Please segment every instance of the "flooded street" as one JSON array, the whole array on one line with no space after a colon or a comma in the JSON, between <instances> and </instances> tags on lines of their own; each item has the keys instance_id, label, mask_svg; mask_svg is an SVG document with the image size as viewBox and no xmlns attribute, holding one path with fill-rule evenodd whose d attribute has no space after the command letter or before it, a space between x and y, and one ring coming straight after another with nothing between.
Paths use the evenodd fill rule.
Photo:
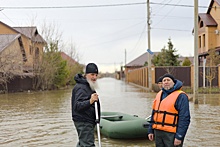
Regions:
<instances>
[{"instance_id":1,"label":"flooded street","mask_svg":"<svg viewBox=\"0 0 220 147\"><path fill-rule=\"evenodd\" d=\"M44 92L22 93L0 95L0 146L3 147L56 147L75 147L78 139L71 117L71 89L65 90ZM99 88L97 92L101 101L102 111L113 111L126 113L145 118L149 116L151 112L151 105L156 93L148 93L142 89L118 80L110 78L99 79ZM208 94L199 96L199 105L195 105L190 101L191 119L191 123L185 141L185 147L216 147L220 146L219 139L220 141L220 94L215 94L211 95ZM154 147L154 143L144 139L134 140L128 140L110 139L102 136L102 147L140 147L138 146ZM97 136L96 139L96 144L97 143Z\"/></svg>"}]
</instances>

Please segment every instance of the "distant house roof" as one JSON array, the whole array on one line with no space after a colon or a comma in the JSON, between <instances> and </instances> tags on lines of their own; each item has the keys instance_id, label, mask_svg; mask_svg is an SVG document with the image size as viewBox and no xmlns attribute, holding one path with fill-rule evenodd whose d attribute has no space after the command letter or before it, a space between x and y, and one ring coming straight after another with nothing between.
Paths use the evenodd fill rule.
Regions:
<instances>
[{"instance_id":1,"label":"distant house roof","mask_svg":"<svg viewBox=\"0 0 220 147\"><path fill-rule=\"evenodd\" d=\"M125 65L125 67L141 67L145 65L145 64L148 60L148 54L150 53L146 52L145 53L141 55L132 61ZM158 54L160 52L153 52L155 53L151 56L154 56Z\"/></svg>"},{"instance_id":2,"label":"distant house roof","mask_svg":"<svg viewBox=\"0 0 220 147\"><path fill-rule=\"evenodd\" d=\"M0 53L2 51L7 47L15 40L21 36L20 34L0 34Z\"/></svg>"},{"instance_id":3,"label":"distant house roof","mask_svg":"<svg viewBox=\"0 0 220 147\"><path fill-rule=\"evenodd\" d=\"M217 26L218 25L211 15L210 14L202 13L197 14L199 15L199 20L200 18L203 22L205 26Z\"/></svg>"},{"instance_id":4,"label":"distant house roof","mask_svg":"<svg viewBox=\"0 0 220 147\"><path fill-rule=\"evenodd\" d=\"M147 52L143 54L138 57L132 61L125 65L125 67L142 67L144 66L147 61L148 63L148 52ZM186 57L181 56L177 59L180 61L181 61L181 64L185 59ZM188 57L192 64L193 66L194 61L194 57ZM153 56L157 55L161 52L154 52Z\"/></svg>"},{"instance_id":5,"label":"distant house roof","mask_svg":"<svg viewBox=\"0 0 220 147\"><path fill-rule=\"evenodd\" d=\"M78 63L76 61L65 53L63 52L61 52L61 55L62 59L66 60L70 63L73 64Z\"/></svg>"},{"instance_id":6,"label":"distant house roof","mask_svg":"<svg viewBox=\"0 0 220 147\"><path fill-rule=\"evenodd\" d=\"M34 26L32 27L13 27L13 29L14 29L27 37L36 42L45 43L46 43L46 42L38 32L37 28Z\"/></svg>"}]
</instances>

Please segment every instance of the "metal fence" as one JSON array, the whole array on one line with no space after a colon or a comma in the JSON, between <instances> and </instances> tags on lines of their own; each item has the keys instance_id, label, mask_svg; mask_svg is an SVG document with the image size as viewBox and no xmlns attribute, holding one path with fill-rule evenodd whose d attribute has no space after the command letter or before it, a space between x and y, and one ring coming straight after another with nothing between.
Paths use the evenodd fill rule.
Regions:
<instances>
[{"instance_id":1,"label":"metal fence","mask_svg":"<svg viewBox=\"0 0 220 147\"><path fill-rule=\"evenodd\" d=\"M161 76L165 74L165 73L169 73L171 74L177 79L183 82L183 86L193 87L194 77L194 71L193 66L184 67L182 66L163 67L165 66L161 67L153 67L151 68L152 72L152 84L155 84L159 78ZM211 81L211 86L214 87L220 87L220 66L216 66L218 67L205 67L205 71L203 68L204 67L199 67L198 82L199 80L199 87L204 87L202 86L209 87L210 85L210 81L209 83L208 77L213 78ZM148 87L148 68L146 67L141 67L143 68L138 68L130 71L126 73L126 80L127 82L131 82L144 87ZM205 73L205 76L203 76L203 73Z\"/></svg>"}]
</instances>

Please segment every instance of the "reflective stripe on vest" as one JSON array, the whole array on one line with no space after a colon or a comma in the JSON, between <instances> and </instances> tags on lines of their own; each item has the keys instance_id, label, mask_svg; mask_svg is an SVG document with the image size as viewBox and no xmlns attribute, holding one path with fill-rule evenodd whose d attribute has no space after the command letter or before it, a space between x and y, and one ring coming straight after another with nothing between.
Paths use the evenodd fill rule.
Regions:
<instances>
[{"instance_id":1,"label":"reflective stripe on vest","mask_svg":"<svg viewBox=\"0 0 220 147\"><path fill-rule=\"evenodd\" d=\"M153 119L153 123L152 128L155 129L162 130L164 131L176 133L177 124L178 118L178 112L175 108L175 103L179 95L179 94L184 93L183 91L179 90L175 91L170 94L165 98L161 101L162 89L157 95L154 101L153 106L153 112L154 110Z\"/></svg>"}]
</instances>

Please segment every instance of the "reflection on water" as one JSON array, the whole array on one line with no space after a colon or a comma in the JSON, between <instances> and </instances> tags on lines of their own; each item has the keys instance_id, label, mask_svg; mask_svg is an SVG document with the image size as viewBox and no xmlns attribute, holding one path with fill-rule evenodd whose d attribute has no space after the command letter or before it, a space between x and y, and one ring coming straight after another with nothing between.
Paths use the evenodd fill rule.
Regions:
<instances>
[{"instance_id":1,"label":"reflection on water","mask_svg":"<svg viewBox=\"0 0 220 147\"><path fill-rule=\"evenodd\" d=\"M5 147L23 146L28 147L43 146L48 147L53 146L62 147L60 146L69 147L75 146L77 139L77 135L71 119L71 107L70 103L71 97L71 90L61 90L59 91L21 93L0 95L0 146ZM150 115L152 102L156 94L154 93L148 93L142 89L111 78L99 79L99 88L97 92L101 101L102 111L117 111L125 113L137 115L144 118ZM185 147L195 147L220 146L219 140L220 138L220 94L211 95L205 94L207 95L199 95L199 105L195 105L190 101L191 117L192 117L191 124L185 139ZM143 146L154 147L154 144L146 139L132 140L109 139L104 136L103 135L101 140L104 147L122 147L120 146L136 147Z\"/></svg>"}]
</instances>

